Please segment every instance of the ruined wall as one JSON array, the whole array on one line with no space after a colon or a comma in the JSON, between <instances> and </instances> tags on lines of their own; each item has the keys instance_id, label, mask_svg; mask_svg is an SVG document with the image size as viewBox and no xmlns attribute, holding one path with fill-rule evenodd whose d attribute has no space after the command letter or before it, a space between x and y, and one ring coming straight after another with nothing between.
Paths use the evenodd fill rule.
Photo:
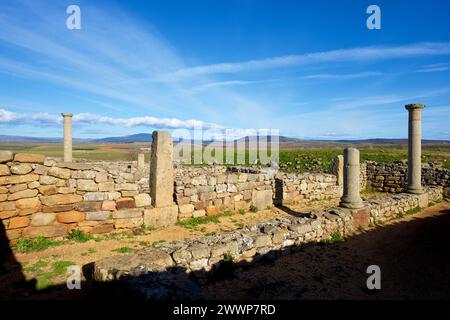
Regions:
<instances>
[{"instance_id":1,"label":"ruined wall","mask_svg":"<svg viewBox=\"0 0 450 320\"><path fill-rule=\"evenodd\" d=\"M0 151L0 218L5 227L7 235L10 240L15 240L21 237L33 238L38 236L53 237L60 237L74 229L79 229L92 234L106 233L118 229L138 227L143 223L143 213L146 208L150 208L150 197L148 193L148 173L136 169L135 163L119 162L110 162L66 163L40 155L26 154L15 154L5 151Z\"/></svg>"},{"instance_id":2,"label":"ruined wall","mask_svg":"<svg viewBox=\"0 0 450 320\"><path fill-rule=\"evenodd\" d=\"M367 187L371 188L378 191L394 193L404 192L407 186L408 167L400 163L388 163L390 164L371 162L373 161L366 161L367 183ZM444 187L444 195L449 198L450 192L450 170L442 168L434 168L425 164L422 167L422 186L440 186Z\"/></svg>"},{"instance_id":3,"label":"ruined wall","mask_svg":"<svg viewBox=\"0 0 450 320\"><path fill-rule=\"evenodd\" d=\"M268 254L285 254L303 244L317 242L330 239L332 234L338 233L344 236L350 235L360 228L366 229L371 221L387 221L399 213L405 213L419 205L420 196L409 194L398 195L388 196L367 203L367 208L354 210L341 208L331 208L324 211L312 212L311 217L285 216L236 230L215 235L175 242L158 244L153 248L145 249L125 259L121 256L109 257L96 262L94 270L94 278L98 281L107 281L119 279L127 275L138 276L147 272L162 272L174 267L200 275L216 267L223 261L225 255L233 256L233 262L252 261ZM426 189L425 198L436 201L442 199L442 187ZM385 210L384 214L380 214L380 209Z\"/></svg>"},{"instance_id":4,"label":"ruined wall","mask_svg":"<svg viewBox=\"0 0 450 320\"><path fill-rule=\"evenodd\" d=\"M274 204L286 204L298 202L307 199L326 199L340 196L342 192L342 186L336 186L336 176L329 174L298 174L276 173L274 171L254 168L241 168L218 166L210 166L206 167L195 167L179 168L175 170L175 199L180 208L180 219L213 214L227 210L249 210L252 205L259 211Z\"/></svg>"}]
</instances>

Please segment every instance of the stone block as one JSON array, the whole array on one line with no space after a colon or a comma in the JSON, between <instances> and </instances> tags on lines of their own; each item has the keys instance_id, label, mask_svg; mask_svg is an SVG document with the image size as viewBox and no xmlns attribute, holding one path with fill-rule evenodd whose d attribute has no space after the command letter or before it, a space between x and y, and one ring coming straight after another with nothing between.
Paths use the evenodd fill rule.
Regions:
<instances>
[{"instance_id":1,"label":"stone block","mask_svg":"<svg viewBox=\"0 0 450 320\"><path fill-rule=\"evenodd\" d=\"M122 219L135 218L142 217L143 213L143 210L139 208L135 208L133 209L129 209L114 211L112 214L113 219Z\"/></svg>"},{"instance_id":2,"label":"stone block","mask_svg":"<svg viewBox=\"0 0 450 320\"><path fill-rule=\"evenodd\" d=\"M12 161L14 157L14 155L11 151L1 150L0 151L0 163L4 163Z\"/></svg>"},{"instance_id":3,"label":"stone block","mask_svg":"<svg viewBox=\"0 0 450 320\"><path fill-rule=\"evenodd\" d=\"M184 214L190 214L194 212L194 205L190 204L186 204L184 205L180 205L179 208L179 213L183 215Z\"/></svg>"},{"instance_id":4,"label":"stone block","mask_svg":"<svg viewBox=\"0 0 450 320\"><path fill-rule=\"evenodd\" d=\"M19 175L22 175L30 173L33 169L32 168L29 164L17 164L19 165L15 165L11 166L10 171L11 169L11 173Z\"/></svg>"},{"instance_id":5,"label":"stone block","mask_svg":"<svg viewBox=\"0 0 450 320\"><path fill-rule=\"evenodd\" d=\"M144 214L144 222L147 226L151 225L155 227L162 227L172 225L176 223L178 215L178 205L173 205L171 206L163 207L159 208L145 209Z\"/></svg>"},{"instance_id":6,"label":"stone block","mask_svg":"<svg viewBox=\"0 0 450 320\"><path fill-rule=\"evenodd\" d=\"M367 207L363 207L365 208L355 209L351 210L351 215L353 219L353 229L356 230L360 228L361 228L365 229L369 227L370 209Z\"/></svg>"},{"instance_id":7,"label":"stone block","mask_svg":"<svg viewBox=\"0 0 450 320\"><path fill-rule=\"evenodd\" d=\"M143 219L142 217L140 218L136 218L118 219L114 220L114 228L117 229L127 229L136 228L140 227L143 223Z\"/></svg>"},{"instance_id":8,"label":"stone block","mask_svg":"<svg viewBox=\"0 0 450 320\"><path fill-rule=\"evenodd\" d=\"M57 167L52 167L48 170L47 175L62 179L68 179L71 177L71 173L72 174L70 169L66 169Z\"/></svg>"},{"instance_id":9,"label":"stone block","mask_svg":"<svg viewBox=\"0 0 450 320\"><path fill-rule=\"evenodd\" d=\"M85 179L78 179L77 182L77 189L81 191L91 191L93 192L98 191L98 185L94 182L96 181Z\"/></svg>"},{"instance_id":10,"label":"stone block","mask_svg":"<svg viewBox=\"0 0 450 320\"><path fill-rule=\"evenodd\" d=\"M252 196L252 201L253 205L257 208L258 211L266 209L268 207L272 207L273 205L272 194L272 190L254 190Z\"/></svg>"},{"instance_id":11,"label":"stone block","mask_svg":"<svg viewBox=\"0 0 450 320\"><path fill-rule=\"evenodd\" d=\"M57 212L70 211L74 209L76 205L72 204L66 204L68 205L63 205L47 206L43 206L42 208L42 212Z\"/></svg>"},{"instance_id":12,"label":"stone block","mask_svg":"<svg viewBox=\"0 0 450 320\"><path fill-rule=\"evenodd\" d=\"M7 176L11 174L11 172L8 166L3 164L0 164L0 176Z\"/></svg>"},{"instance_id":13,"label":"stone block","mask_svg":"<svg viewBox=\"0 0 450 320\"><path fill-rule=\"evenodd\" d=\"M15 207L20 210L27 209L36 209L40 208L41 204L41 202L38 197L33 197L35 198L30 198L20 199L15 201Z\"/></svg>"},{"instance_id":14,"label":"stone block","mask_svg":"<svg viewBox=\"0 0 450 320\"><path fill-rule=\"evenodd\" d=\"M115 211L116 209L116 202L112 200L106 200L102 202L102 205L101 210L111 211Z\"/></svg>"},{"instance_id":15,"label":"stone block","mask_svg":"<svg viewBox=\"0 0 450 320\"><path fill-rule=\"evenodd\" d=\"M136 207L135 202L136 201L132 198L121 198L116 201L116 206L117 210L125 209L129 209L134 208Z\"/></svg>"},{"instance_id":16,"label":"stone block","mask_svg":"<svg viewBox=\"0 0 450 320\"><path fill-rule=\"evenodd\" d=\"M142 193L135 196L134 195L135 206L138 207L146 207L151 206L151 199L150 195L145 193Z\"/></svg>"},{"instance_id":17,"label":"stone block","mask_svg":"<svg viewBox=\"0 0 450 320\"><path fill-rule=\"evenodd\" d=\"M38 154L33 154L19 153L14 156L14 160L15 162L28 163L38 163L43 164L46 156Z\"/></svg>"},{"instance_id":18,"label":"stone block","mask_svg":"<svg viewBox=\"0 0 450 320\"><path fill-rule=\"evenodd\" d=\"M27 183L22 183L24 184L19 184L11 186L9 189L9 193L11 194L21 191L26 190L28 187Z\"/></svg>"},{"instance_id":19,"label":"stone block","mask_svg":"<svg viewBox=\"0 0 450 320\"><path fill-rule=\"evenodd\" d=\"M22 236L28 238L35 238L39 236L48 237L58 237L62 236L67 233L67 227L64 225L48 225L50 226L29 227L23 230Z\"/></svg>"},{"instance_id":20,"label":"stone block","mask_svg":"<svg viewBox=\"0 0 450 320\"><path fill-rule=\"evenodd\" d=\"M79 195L71 194L57 194L55 195L45 196L41 197L41 201L43 205L50 206L59 205L70 204L74 203L81 202L83 198Z\"/></svg>"},{"instance_id":21,"label":"stone block","mask_svg":"<svg viewBox=\"0 0 450 320\"><path fill-rule=\"evenodd\" d=\"M87 212L86 215L86 220L89 221L101 221L108 220L111 216L112 218L111 212L107 211L97 211L95 212Z\"/></svg>"},{"instance_id":22,"label":"stone block","mask_svg":"<svg viewBox=\"0 0 450 320\"><path fill-rule=\"evenodd\" d=\"M98 191L103 192L111 192L115 190L115 186L114 182L100 182L98 185Z\"/></svg>"},{"instance_id":23,"label":"stone block","mask_svg":"<svg viewBox=\"0 0 450 320\"><path fill-rule=\"evenodd\" d=\"M2 176L0 176L0 186L3 185L18 184L31 182L39 180L39 175L37 175L33 173L28 173L30 174L22 175Z\"/></svg>"},{"instance_id":24,"label":"stone block","mask_svg":"<svg viewBox=\"0 0 450 320\"><path fill-rule=\"evenodd\" d=\"M428 207L429 201L429 197L428 193L425 193L417 195L418 199L418 204L421 208L425 208Z\"/></svg>"},{"instance_id":25,"label":"stone block","mask_svg":"<svg viewBox=\"0 0 450 320\"><path fill-rule=\"evenodd\" d=\"M83 212L72 210L74 211L61 212L56 214L57 221L61 223L73 223L80 222L85 220L85 213Z\"/></svg>"},{"instance_id":26,"label":"stone block","mask_svg":"<svg viewBox=\"0 0 450 320\"><path fill-rule=\"evenodd\" d=\"M8 228L11 229L24 228L29 226L30 224L30 219L27 217L14 217L9 220L9 224Z\"/></svg>"},{"instance_id":27,"label":"stone block","mask_svg":"<svg viewBox=\"0 0 450 320\"><path fill-rule=\"evenodd\" d=\"M54 213L37 213L33 215L31 221L31 226L41 226L48 225L52 224L55 220L55 218L56 218Z\"/></svg>"},{"instance_id":28,"label":"stone block","mask_svg":"<svg viewBox=\"0 0 450 320\"><path fill-rule=\"evenodd\" d=\"M27 189L25 190L19 191L15 193L9 195L8 198L9 201L12 201L25 198L31 198L35 197L38 193L38 190L34 189Z\"/></svg>"}]
</instances>

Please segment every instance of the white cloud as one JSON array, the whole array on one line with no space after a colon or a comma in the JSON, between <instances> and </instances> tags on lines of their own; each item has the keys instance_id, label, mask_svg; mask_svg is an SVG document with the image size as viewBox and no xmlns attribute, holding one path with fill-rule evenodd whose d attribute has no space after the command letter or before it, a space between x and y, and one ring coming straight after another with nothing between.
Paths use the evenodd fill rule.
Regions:
<instances>
[{"instance_id":1,"label":"white cloud","mask_svg":"<svg viewBox=\"0 0 450 320\"><path fill-rule=\"evenodd\" d=\"M376 46L344 49L295 55L275 57L265 59L231 63L223 63L193 67L181 69L175 72L165 74L158 76L162 79L176 79L208 74L229 73L234 73L295 66L327 62L358 61L363 61L393 59L421 56L427 56L450 55L450 43L419 43L410 45L396 46Z\"/></svg>"},{"instance_id":2,"label":"white cloud","mask_svg":"<svg viewBox=\"0 0 450 320\"><path fill-rule=\"evenodd\" d=\"M198 120L181 120L173 118L157 118L149 116L126 118L116 118L87 113L80 113L73 116L73 123L98 124L105 124L115 126L127 127L146 126L162 128L177 129L183 128L190 129L198 127L205 129L219 129L224 127L212 123L208 123ZM56 115L45 113L41 113L33 114L12 112L5 109L0 109L0 123L11 123L15 124L20 123L28 123L32 122L45 123L52 123L56 124L62 122L62 118L60 115Z\"/></svg>"},{"instance_id":3,"label":"white cloud","mask_svg":"<svg viewBox=\"0 0 450 320\"><path fill-rule=\"evenodd\" d=\"M301 78L306 79L311 79L326 80L330 79L343 80L347 80L363 78L379 76L381 76L384 74L380 72L360 72L362 73L342 74L320 74L308 75Z\"/></svg>"}]
</instances>

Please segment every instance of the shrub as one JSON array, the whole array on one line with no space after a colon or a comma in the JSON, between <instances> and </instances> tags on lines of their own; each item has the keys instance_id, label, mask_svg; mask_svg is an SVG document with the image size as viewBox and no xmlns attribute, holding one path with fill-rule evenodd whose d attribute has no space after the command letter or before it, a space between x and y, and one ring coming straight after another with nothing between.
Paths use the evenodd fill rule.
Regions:
<instances>
[{"instance_id":1,"label":"shrub","mask_svg":"<svg viewBox=\"0 0 450 320\"><path fill-rule=\"evenodd\" d=\"M75 229L70 232L70 233L66 235L66 237L68 240L72 240L74 241L84 243L94 238L90 235L81 230Z\"/></svg>"},{"instance_id":2,"label":"shrub","mask_svg":"<svg viewBox=\"0 0 450 320\"><path fill-rule=\"evenodd\" d=\"M26 252L41 251L49 248L52 247L60 245L63 241L59 241L51 240L41 236L39 236L35 239L32 239L24 238L17 240L15 248L20 252Z\"/></svg>"},{"instance_id":3,"label":"shrub","mask_svg":"<svg viewBox=\"0 0 450 320\"><path fill-rule=\"evenodd\" d=\"M253 212L257 212L258 210L256 209L258 208L253 205L250 206L250 211Z\"/></svg>"}]
</instances>

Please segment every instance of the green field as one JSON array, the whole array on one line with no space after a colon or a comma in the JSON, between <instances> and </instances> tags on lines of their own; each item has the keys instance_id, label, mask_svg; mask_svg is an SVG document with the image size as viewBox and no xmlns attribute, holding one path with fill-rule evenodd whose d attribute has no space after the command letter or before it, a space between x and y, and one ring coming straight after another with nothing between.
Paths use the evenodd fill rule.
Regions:
<instances>
[{"instance_id":1,"label":"green field","mask_svg":"<svg viewBox=\"0 0 450 320\"><path fill-rule=\"evenodd\" d=\"M324 146L326 147L294 148L280 149L280 166L283 171L294 172L318 172L327 171L331 164L333 158L343 152L343 146L337 147ZM137 153L141 147L149 148L151 144L133 143L128 144L74 144L73 151L74 158L80 158L96 160L125 160L129 161L137 159ZM407 147L403 145L366 145L357 147L360 151L362 161L367 160L379 162L390 163L407 159ZM36 153L54 157L63 157L62 144L54 143L0 143L0 150L10 150L14 152ZM444 144L442 145L424 145L422 149L422 158L423 162L432 162L450 170L450 144ZM148 152L145 159L148 161Z\"/></svg>"}]
</instances>

